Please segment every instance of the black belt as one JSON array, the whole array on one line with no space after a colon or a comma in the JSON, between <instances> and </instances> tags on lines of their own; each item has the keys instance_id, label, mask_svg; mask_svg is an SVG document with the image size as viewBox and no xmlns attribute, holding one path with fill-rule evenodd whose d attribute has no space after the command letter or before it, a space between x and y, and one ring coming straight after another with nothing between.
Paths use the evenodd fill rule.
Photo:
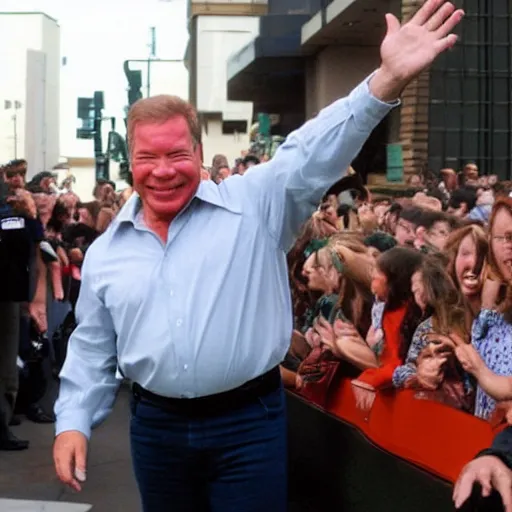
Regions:
<instances>
[{"instance_id":1,"label":"black belt","mask_svg":"<svg viewBox=\"0 0 512 512\"><path fill-rule=\"evenodd\" d=\"M199 417L212 417L241 408L255 402L261 397L277 390L281 385L281 379L279 367L275 367L266 373L232 390L212 395L190 399L184 398L173 398L161 396L145 389L137 383L132 384L133 399L145 401L156 407L186 416Z\"/></svg>"}]
</instances>

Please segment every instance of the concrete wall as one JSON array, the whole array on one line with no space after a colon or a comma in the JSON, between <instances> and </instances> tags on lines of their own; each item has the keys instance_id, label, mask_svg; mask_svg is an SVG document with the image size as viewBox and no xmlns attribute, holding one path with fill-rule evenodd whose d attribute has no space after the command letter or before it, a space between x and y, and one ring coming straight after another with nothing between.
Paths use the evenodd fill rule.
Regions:
<instances>
[{"instance_id":1,"label":"concrete wall","mask_svg":"<svg viewBox=\"0 0 512 512\"><path fill-rule=\"evenodd\" d=\"M248 134L242 134L222 135L222 121L219 117L218 119L208 119L207 124L207 129L203 129L202 137L204 162L206 166L211 166L213 156L217 154L225 154L231 166L234 164L235 159L241 157L241 151L249 149L249 138ZM249 124L248 129L251 129Z\"/></svg>"},{"instance_id":2,"label":"concrete wall","mask_svg":"<svg viewBox=\"0 0 512 512\"><path fill-rule=\"evenodd\" d=\"M200 113L219 114L218 119L209 117L207 124L207 129L203 131L203 147L205 163L209 165L214 154L219 153L225 154L232 163L240 154L240 150L249 148L249 134L222 135L222 121L246 121L249 128L253 115L253 107L251 102L235 102L227 100L227 62L230 55L249 43L259 32L259 18L255 16L215 16L211 15L196 17L197 58L195 68L190 71L197 74L195 81L197 85L195 104Z\"/></svg>"},{"instance_id":3,"label":"concrete wall","mask_svg":"<svg viewBox=\"0 0 512 512\"><path fill-rule=\"evenodd\" d=\"M47 169L57 164L60 156L60 74L61 66L60 37L60 29L57 23L47 17L43 17L42 40L42 50L46 55L46 68L45 85L46 89L45 100L45 118L44 116L46 138L45 143L46 150L45 159L45 168Z\"/></svg>"},{"instance_id":4,"label":"concrete wall","mask_svg":"<svg viewBox=\"0 0 512 512\"><path fill-rule=\"evenodd\" d=\"M307 65L306 72L306 114L307 118L311 117L325 106L347 94L378 67L380 63L379 47L329 46L310 59Z\"/></svg>"},{"instance_id":5,"label":"concrete wall","mask_svg":"<svg viewBox=\"0 0 512 512\"><path fill-rule=\"evenodd\" d=\"M29 177L56 164L59 157L59 95L60 51L59 26L55 21L42 14L0 14L0 68L4 71L0 82L0 163L15 158L26 158L29 163ZM13 102L18 100L23 106L17 111L16 128L16 145L14 134L13 110L4 110L4 104L6 100Z\"/></svg>"}]
</instances>

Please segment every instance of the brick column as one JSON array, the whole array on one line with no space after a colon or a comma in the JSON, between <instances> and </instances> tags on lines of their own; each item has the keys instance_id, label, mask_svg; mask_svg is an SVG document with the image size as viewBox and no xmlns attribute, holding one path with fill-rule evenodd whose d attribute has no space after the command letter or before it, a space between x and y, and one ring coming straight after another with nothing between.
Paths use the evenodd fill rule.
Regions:
<instances>
[{"instance_id":1,"label":"brick column","mask_svg":"<svg viewBox=\"0 0 512 512\"><path fill-rule=\"evenodd\" d=\"M407 87L402 97L400 139L403 148L404 168L404 180L412 174L419 172L426 166L428 158L429 100L429 82L430 74L427 70ZM402 0L402 20L407 21L426 0Z\"/></svg>"}]
</instances>

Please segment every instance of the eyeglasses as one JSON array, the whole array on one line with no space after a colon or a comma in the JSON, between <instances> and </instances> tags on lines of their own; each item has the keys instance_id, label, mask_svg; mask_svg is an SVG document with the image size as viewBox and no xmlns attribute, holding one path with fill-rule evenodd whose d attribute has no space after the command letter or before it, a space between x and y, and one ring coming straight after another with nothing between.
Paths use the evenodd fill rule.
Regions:
<instances>
[{"instance_id":1,"label":"eyeglasses","mask_svg":"<svg viewBox=\"0 0 512 512\"><path fill-rule=\"evenodd\" d=\"M496 235L492 237L494 241L501 244L510 243L512 243L512 233L508 233L504 235Z\"/></svg>"}]
</instances>

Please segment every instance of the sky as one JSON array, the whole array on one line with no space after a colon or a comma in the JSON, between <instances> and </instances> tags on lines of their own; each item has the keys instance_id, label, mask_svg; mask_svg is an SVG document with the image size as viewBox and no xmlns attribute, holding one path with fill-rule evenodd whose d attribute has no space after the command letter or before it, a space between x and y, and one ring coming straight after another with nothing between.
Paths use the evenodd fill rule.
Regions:
<instances>
[{"instance_id":1,"label":"sky","mask_svg":"<svg viewBox=\"0 0 512 512\"><path fill-rule=\"evenodd\" d=\"M157 54L158 59L170 59L183 60L188 39L186 16L186 0L85 0L80 2L76 0L0 0L0 11L34 11L43 12L58 21L61 29L61 54L67 62L61 69L61 154L68 156L90 156L90 141L77 141L75 137L76 121L76 100L78 96L92 97L94 90L104 90L106 104L105 115L117 117L120 130L122 125L123 109L127 101L126 89L127 83L123 70L123 61L131 59L145 59L149 56L150 27L156 26ZM160 63L152 65L152 94L167 93L186 97L188 90L188 77L183 62L169 63ZM146 72L144 67L143 76L145 80Z\"/></svg>"}]
</instances>

